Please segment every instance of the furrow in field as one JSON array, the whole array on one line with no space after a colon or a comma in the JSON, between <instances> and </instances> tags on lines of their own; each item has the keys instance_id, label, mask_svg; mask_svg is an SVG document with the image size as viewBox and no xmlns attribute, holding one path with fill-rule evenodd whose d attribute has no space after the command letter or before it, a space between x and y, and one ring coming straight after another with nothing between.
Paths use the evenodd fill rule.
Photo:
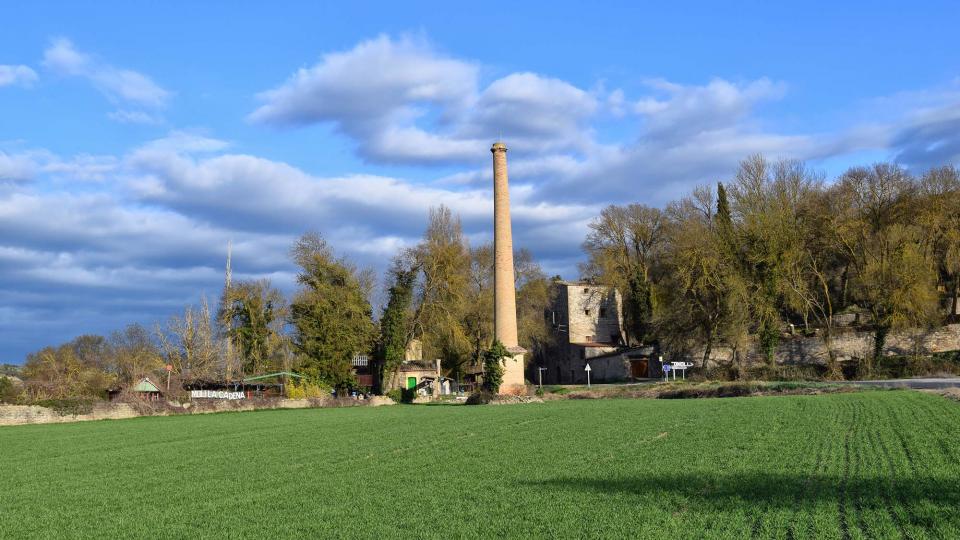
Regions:
<instances>
[{"instance_id":1,"label":"furrow in field","mask_svg":"<svg viewBox=\"0 0 960 540\"><path fill-rule=\"evenodd\" d=\"M813 533L808 527L810 523L805 523L801 520L809 518L812 507L811 503L814 493L814 483L818 475L822 474L825 469L826 454L830 445L830 438L835 427L836 416L831 416L831 422L816 433L812 433L804 439L817 442L812 464L800 489L795 493L794 502L795 509L787 527L786 537L790 540L810 537ZM815 413L815 409L806 408L801 412L802 416L797 419L803 422L809 421L806 415ZM810 403L808 400L803 403Z\"/></svg>"}]
</instances>

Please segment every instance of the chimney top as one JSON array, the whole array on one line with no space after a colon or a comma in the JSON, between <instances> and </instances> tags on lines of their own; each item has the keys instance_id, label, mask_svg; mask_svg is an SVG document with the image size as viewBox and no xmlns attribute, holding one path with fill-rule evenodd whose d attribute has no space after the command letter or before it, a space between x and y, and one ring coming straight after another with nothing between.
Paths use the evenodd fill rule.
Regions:
<instances>
[{"instance_id":1,"label":"chimney top","mask_svg":"<svg viewBox=\"0 0 960 540\"><path fill-rule=\"evenodd\" d=\"M507 150L505 143L501 142L497 142L493 144L491 148L491 152L495 152L500 151L506 152Z\"/></svg>"}]
</instances>

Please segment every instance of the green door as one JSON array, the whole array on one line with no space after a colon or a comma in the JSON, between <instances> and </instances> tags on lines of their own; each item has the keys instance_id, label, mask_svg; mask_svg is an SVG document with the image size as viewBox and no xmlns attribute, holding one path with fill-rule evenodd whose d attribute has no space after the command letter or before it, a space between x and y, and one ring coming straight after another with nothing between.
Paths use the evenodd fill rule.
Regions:
<instances>
[{"instance_id":1,"label":"green door","mask_svg":"<svg viewBox=\"0 0 960 540\"><path fill-rule=\"evenodd\" d=\"M414 389L416 386L417 382L417 378L415 377L408 377L407 380L407 389Z\"/></svg>"}]
</instances>

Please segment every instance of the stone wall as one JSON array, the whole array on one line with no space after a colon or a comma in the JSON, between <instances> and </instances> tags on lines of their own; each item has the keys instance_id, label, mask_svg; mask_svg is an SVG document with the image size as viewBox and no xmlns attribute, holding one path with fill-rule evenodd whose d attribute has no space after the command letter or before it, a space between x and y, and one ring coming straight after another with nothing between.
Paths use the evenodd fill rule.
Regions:
<instances>
[{"instance_id":1,"label":"stone wall","mask_svg":"<svg viewBox=\"0 0 960 540\"><path fill-rule=\"evenodd\" d=\"M212 400L203 402L187 403L164 402L158 403L139 403L101 402L94 405L92 411L86 414L61 414L50 408L28 405L12 405L0 404L0 426L59 423L114 419L123 419L144 416L166 416L184 414L201 414L232 411L247 411L267 409L294 409L320 407L331 407L360 405L367 406L378 406L395 404L388 398L376 396L371 399L363 401L348 399L339 400L331 399L306 399L298 400L286 399L264 400Z\"/></svg>"},{"instance_id":2,"label":"stone wall","mask_svg":"<svg viewBox=\"0 0 960 540\"><path fill-rule=\"evenodd\" d=\"M960 350L960 324L952 324L928 331L918 330L908 330L890 333L885 340L884 355L928 355L934 353ZM777 364L794 365L826 364L828 357L827 350L821 337L783 337L775 354ZM865 331L843 330L833 337L832 348L839 362L862 359L872 354L874 338L873 331ZM732 353L728 347L717 346L712 349L710 361L711 365L720 365L730 361ZM763 354L754 342L747 356L747 363L764 363ZM686 359L699 366L702 360L703 349L686 354Z\"/></svg>"},{"instance_id":3,"label":"stone wall","mask_svg":"<svg viewBox=\"0 0 960 540\"><path fill-rule=\"evenodd\" d=\"M0 405L0 426L31 424L46 424L96 420L133 418L141 415L127 403L104 403L95 405L92 411L88 414L72 415L68 414L63 415L50 408L28 405Z\"/></svg>"}]
</instances>

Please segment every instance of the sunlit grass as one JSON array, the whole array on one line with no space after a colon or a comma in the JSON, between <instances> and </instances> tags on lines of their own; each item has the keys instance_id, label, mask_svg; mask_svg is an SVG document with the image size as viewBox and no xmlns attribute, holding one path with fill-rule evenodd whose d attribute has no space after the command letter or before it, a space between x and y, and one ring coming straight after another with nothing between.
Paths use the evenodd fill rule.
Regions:
<instances>
[{"instance_id":1,"label":"sunlit grass","mask_svg":"<svg viewBox=\"0 0 960 540\"><path fill-rule=\"evenodd\" d=\"M0 428L0 536L57 537L557 537L762 538L960 537L960 403L911 391L877 391L856 394L683 400L575 400L511 406L455 407L398 406L394 407L271 411Z\"/></svg>"}]
</instances>

